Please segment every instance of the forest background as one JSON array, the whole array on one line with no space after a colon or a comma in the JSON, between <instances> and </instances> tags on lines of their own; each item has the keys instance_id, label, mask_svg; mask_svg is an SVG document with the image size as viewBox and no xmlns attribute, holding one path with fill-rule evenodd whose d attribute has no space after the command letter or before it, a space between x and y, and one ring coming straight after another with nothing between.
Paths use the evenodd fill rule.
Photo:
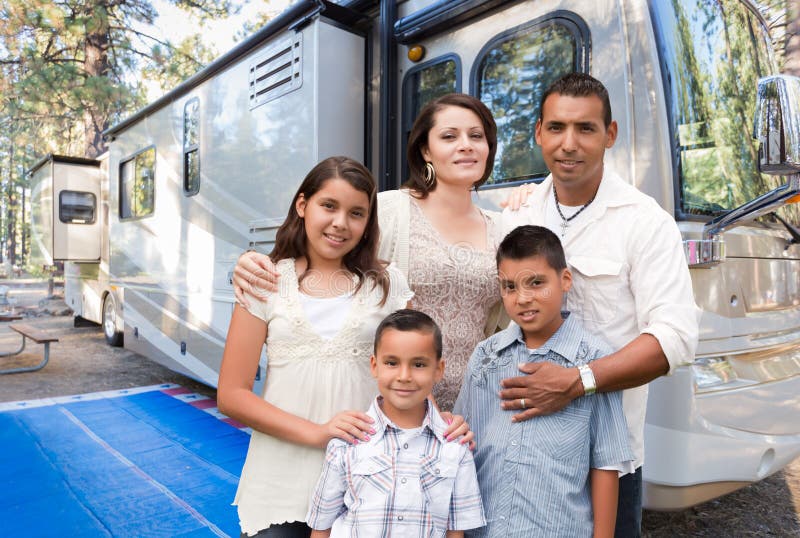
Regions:
<instances>
[{"instance_id":1,"label":"forest background","mask_svg":"<svg viewBox=\"0 0 800 538\"><path fill-rule=\"evenodd\" d=\"M94 158L106 150L102 131L128 116L195 73L224 52L210 36L209 28L222 19L230 20L247 7L251 14L233 30L234 40L240 41L262 26L286 5L285 0L0 0L0 181L0 265L22 267L26 264L29 238L27 169L47 153ZM769 24L781 71L800 76L800 0L767 0L761 3L761 10ZM186 14L184 32L171 32L167 38L157 28L159 13L168 4Z\"/></svg>"}]
</instances>

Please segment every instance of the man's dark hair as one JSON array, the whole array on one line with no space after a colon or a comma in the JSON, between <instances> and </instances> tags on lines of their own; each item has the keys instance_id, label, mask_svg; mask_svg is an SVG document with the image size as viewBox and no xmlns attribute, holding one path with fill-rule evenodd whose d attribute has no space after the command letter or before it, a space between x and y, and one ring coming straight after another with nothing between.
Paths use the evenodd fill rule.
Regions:
<instances>
[{"instance_id":1,"label":"man's dark hair","mask_svg":"<svg viewBox=\"0 0 800 538\"><path fill-rule=\"evenodd\" d=\"M408 309L401 309L390 314L383 319L376 330L374 342L374 352L377 356L377 351L380 340L384 331L388 329L393 329L404 332L416 331L427 333L432 335L437 359L441 359L442 355L442 334L440 329L433 319L426 314L420 311Z\"/></svg>"},{"instance_id":2,"label":"man's dark hair","mask_svg":"<svg viewBox=\"0 0 800 538\"><path fill-rule=\"evenodd\" d=\"M563 247L557 235L545 227L530 225L524 225L514 229L503 239L498 248L496 256L496 262L498 266L503 259L519 260L531 257L540 256L544 258L550 267L557 271L561 271L567 267Z\"/></svg>"},{"instance_id":3,"label":"man's dark hair","mask_svg":"<svg viewBox=\"0 0 800 538\"><path fill-rule=\"evenodd\" d=\"M550 95L554 94L572 97L583 97L596 96L601 100L603 107L603 116L605 127L608 128L612 120L612 115L608 92L606 88L601 82L590 75L583 73L574 72L563 76L556 80L546 89L541 98L539 109L539 118L541 122L545 101Z\"/></svg>"}]
</instances>

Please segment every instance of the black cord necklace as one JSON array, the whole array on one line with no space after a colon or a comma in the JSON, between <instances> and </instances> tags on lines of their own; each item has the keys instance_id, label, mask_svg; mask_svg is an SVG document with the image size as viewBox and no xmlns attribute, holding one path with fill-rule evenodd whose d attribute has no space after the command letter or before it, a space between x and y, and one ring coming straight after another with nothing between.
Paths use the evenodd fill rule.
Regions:
<instances>
[{"instance_id":1,"label":"black cord necklace","mask_svg":"<svg viewBox=\"0 0 800 538\"><path fill-rule=\"evenodd\" d=\"M561 227L561 238L565 237L567 227L569 226L569 222L573 220L591 204L596 196L596 192L589 201L568 218L564 215L560 207L558 196L556 190L555 183L553 183L553 192L556 208L559 215L562 220Z\"/></svg>"}]
</instances>

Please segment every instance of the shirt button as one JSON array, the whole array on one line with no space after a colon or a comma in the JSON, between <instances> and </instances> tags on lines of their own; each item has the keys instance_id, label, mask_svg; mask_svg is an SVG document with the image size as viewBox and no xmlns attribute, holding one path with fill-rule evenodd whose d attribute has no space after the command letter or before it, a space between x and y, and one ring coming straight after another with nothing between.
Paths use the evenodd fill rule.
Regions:
<instances>
[{"instance_id":1,"label":"shirt button","mask_svg":"<svg viewBox=\"0 0 800 538\"><path fill-rule=\"evenodd\" d=\"M438 468L436 468L435 471L434 471L436 475L439 475L440 473L440 469Z\"/></svg>"},{"instance_id":2,"label":"shirt button","mask_svg":"<svg viewBox=\"0 0 800 538\"><path fill-rule=\"evenodd\" d=\"M517 441L515 440L514 439L511 443L512 446L517 446Z\"/></svg>"},{"instance_id":3,"label":"shirt button","mask_svg":"<svg viewBox=\"0 0 800 538\"><path fill-rule=\"evenodd\" d=\"M397 519L400 521L402 521L404 519L402 515L399 515Z\"/></svg>"},{"instance_id":4,"label":"shirt button","mask_svg":"<svg viewBox=\"0 0 800 538\"><path fill-rule=\"evenodd\" d=\"M404 449L408 449L408 445L406 442L403 446Z\"/></svg>"},{"instance_id":5,"label":"shirt button","mask_svg":"<svg viewBox=\"0 0 800 538\"><path fill-rule=\"evenodd\" d=\"M404 484L408 481L407 480L404 476L402 479L401 477L401 483Z\"/></svg>"}]
</instances>

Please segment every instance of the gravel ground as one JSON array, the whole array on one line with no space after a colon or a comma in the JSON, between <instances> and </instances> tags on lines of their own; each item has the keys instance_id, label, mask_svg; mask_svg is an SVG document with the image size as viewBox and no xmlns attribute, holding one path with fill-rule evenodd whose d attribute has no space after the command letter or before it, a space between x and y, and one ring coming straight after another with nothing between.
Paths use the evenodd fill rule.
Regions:
<instances>
[{"instance_id":1,"label":"gravel ground","mask_svg":"<svg viewBox=\"0 0 800 538\"><path fill-rule=\"evenodd\" d=\"M53 332L61 340L51 345L51 360L45 368L36 372L0 376L0 401L13 401L58 396L165 383L174 383L215 398L216 390L166 369L128 350L106 346L100 327L74 327L71 314L59 295L61 290L56 287L56 297L48 300L46 283L39 281L17 280L0 283L11 288L9 295L17 311L29 317L25 321ZM645 511L643 519L644 536L652 538L681 537L748 537L753 536L800 537L800 458L782 471L763 481L713 501L679 512L659 512ZM29 344L23 354L13 358L0 358L0 368L37 364L43 347L37 344ZM8 323L0 323L0 352L18 348L19 337L7 327Z\"/></svg>"}]
</instances>

